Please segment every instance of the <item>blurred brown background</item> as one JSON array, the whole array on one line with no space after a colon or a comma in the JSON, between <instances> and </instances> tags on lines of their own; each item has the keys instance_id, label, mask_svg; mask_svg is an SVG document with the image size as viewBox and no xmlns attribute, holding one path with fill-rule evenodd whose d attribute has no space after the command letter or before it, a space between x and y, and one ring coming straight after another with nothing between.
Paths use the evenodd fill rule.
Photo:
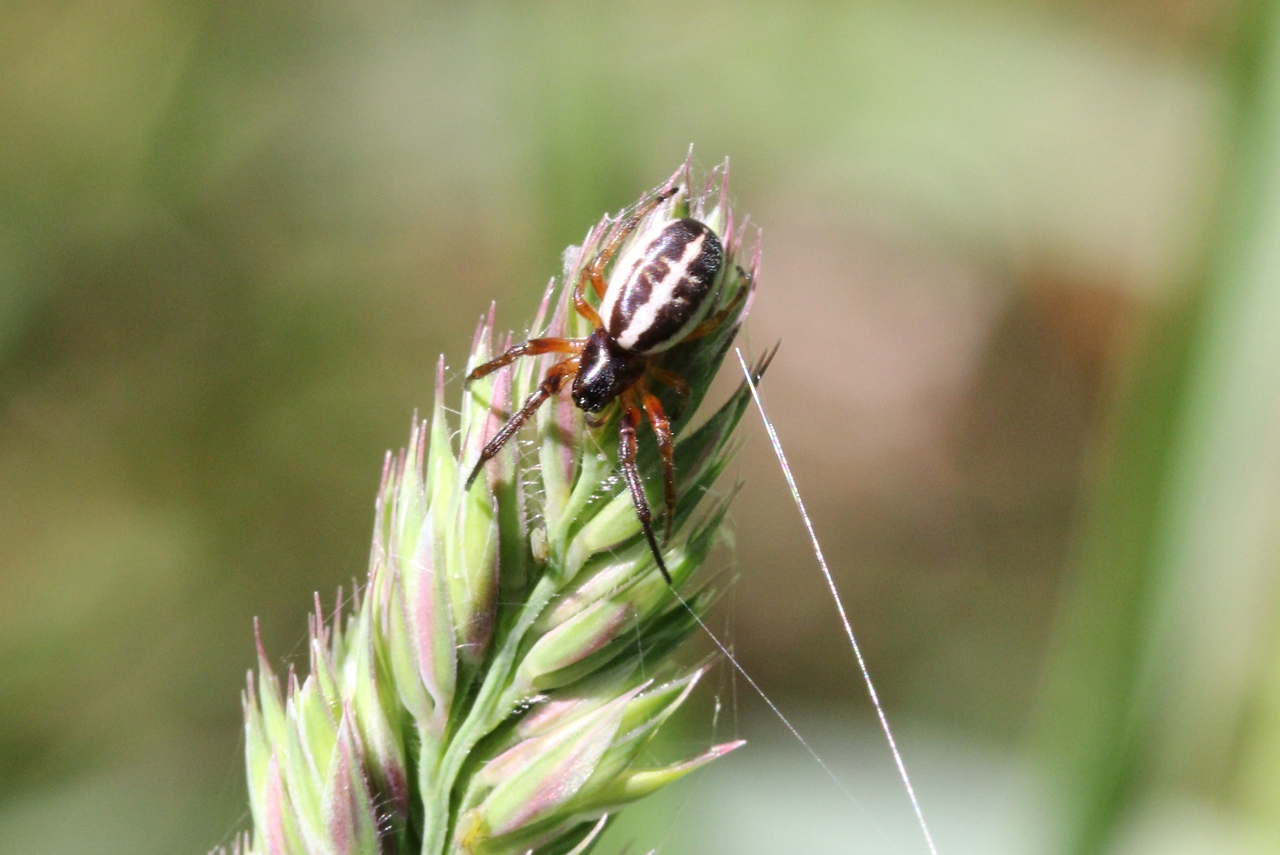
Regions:
<instances>
[{"instance_id":1,"label":"blurred brown background","mask_svg":"<svg viewBox=\"0 0 1280 855\"><path fill-rule=\"evenodd\" d=\"M311 597L363 574L382 453L403 443L413 409L427 407L435 354L460 365L477 315L496 300L501 323L522 330L565 245L670 174L692 141L703 169L730 155L736 204L764 228L764 277L744 341L756 349L784 340L764 392L881 690L945 852L1273 852L1264 817L1280 776L1263 762L1274 633L1271 385L1277 365L1264 327L1235 411L1256 430L1239 469L1259 482L1214 489L1257 501L1213 531L1261 546L1210 565L1228 585L1236 558L1254 567L1196 638L1247 626L1202 673L1239 673L1204 732L1145 716L1168 683L1158 676L1186 577L1160 544L1180 508L1212 496L1168 448L1213 432L1215 367L1213 343L1244 341L1218 296L1280 288L1242 261L1269 208L1230 200L1267 194L1269 161L1248 145L1269 126L1269 5L1217 0L866 0L854 3L504 3L57 1L0 7L0 852L204 852L244 822L237 694L252 660L252 616L274 655L297 653ZM752 673L856 785L859 814L725 675L717 729L736 729L757 743L689 791L710 802L760 797L776 840L669 802L627 832L664 851L923 852L794 508L754 414L739 469L749 483L736 506L740 583L715 619ZM1097 705L1080 662L1115 668ZM1116 632L1091 635L1079 614L1113 614ZM1054 692L1103 711L1096 729ZM1137 533L1108 541L1109 522L1131 520ZM786 780L796 813L768 794ZM1188 353L1165 372L1150 355Z\"/></svg>"}]
</instances>

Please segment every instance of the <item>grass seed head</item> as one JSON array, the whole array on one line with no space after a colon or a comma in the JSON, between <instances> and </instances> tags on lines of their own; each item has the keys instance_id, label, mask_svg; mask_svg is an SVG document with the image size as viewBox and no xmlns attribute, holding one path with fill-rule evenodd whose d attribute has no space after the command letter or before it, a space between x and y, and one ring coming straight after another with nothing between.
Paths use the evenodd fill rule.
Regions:
<instances>
[{"instance_id":1,"label":"grass seed head","mask_svg":"<svg viewBox=\"0 0 1280 855\"><path fill-rule=\"evenodd\" d=\"M465 388L455 423L447 413L444 362L436 368L436 399L429 421L414 421L406 449L388 459L377 499L368 578L352 608L326 621L318 608L310 623L310 674L300 682L291 669L283 689L260 645L258 668L244 695L246 754L253 833L235 844L236 853L472 853L585 852L613 812L740 745L730 742L673 765L648 766L640 760L659 729L689 696L708 666L682 667L673 657L715 595L694 578L722 528L730 497L714 487L733 450L733 433L749 399L744 387L693 428L692 420L749 307L759 261L758 243L743 244L746 231L728 206L727 164L696 185L687 162L661 189L676 191L647 215L652 222L691 216L715 230L726 251L712 311L732 306L728 320L706 337L678 345L662 355L662 368L685 378L688 394L660 393L675 426L680 493L665 554L678 599L660 575L617 469L617 413L607 409L593 426L564 394L553 399L524 427L524 441L507 444L469 491L463 482L485 444L535 388L553 357L521 359ZM626 216L606 217L566 254L564 275L549 286L530 335L580 338L591 331L572 307L572 286ZM466 369L484 363L512 340L496 334L492 311L478 329ZM661 483L657 449L642 438L639 463L647 488Z\"/></svg>"}]
</instances>

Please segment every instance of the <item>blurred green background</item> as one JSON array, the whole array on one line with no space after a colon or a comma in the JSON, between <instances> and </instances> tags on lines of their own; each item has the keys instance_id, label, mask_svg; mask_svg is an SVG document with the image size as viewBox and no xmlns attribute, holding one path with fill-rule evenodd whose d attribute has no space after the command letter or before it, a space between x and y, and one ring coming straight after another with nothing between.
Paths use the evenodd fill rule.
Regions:
<instances>
[{"instance_id":1,"label":"blurred green background","mask_svg":"<svg viewBox=\"0 0 1280 855\"><path fill-rule=\"evenodd\" d=\"M0 852L203 853L245 824L238 692L252 660L253 615L273 656L297 656L311 598L363 574L382 453L403 443L413 409L427 407L435 354L460 365L477 316L496 300L501 324L522 330L565 245L671 173L693 141L699 167L732 157L736 203L764 227L764 273L745 343L785 342L764 388L943 853L1247 853L1280 851L1280 528L1280 7L1236 0L868 0L852 3L509 3L13 0L0 6ZM748 421L736 512L740 581L714 623L858 799L853 805L727 670L703 706L719 735L742 734L753 744L624 819L603 851L722 852L925 852L759 421Z\"/></svg>"}]
</instances>

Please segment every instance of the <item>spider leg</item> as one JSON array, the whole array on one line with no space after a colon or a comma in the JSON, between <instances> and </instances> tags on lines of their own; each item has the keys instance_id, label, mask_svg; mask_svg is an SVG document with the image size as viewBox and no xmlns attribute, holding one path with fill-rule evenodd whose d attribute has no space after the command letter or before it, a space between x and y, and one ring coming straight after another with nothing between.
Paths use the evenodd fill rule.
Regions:
<instances>
[{"instance_id":1,"label":"spider leg","mask_svg":"<svg viewBox=\"0 0 1280 855\"><path fill-rule=\"evenodd\" d=\"M551 367L537 389L529 395L524 404L485 446L465 483L465 489L470 489L485 464L497 454L529 417L533 415L546 400L558 392L567 378L572 376L577 372L579 365L579 358L574 356Z\"/></svg>"},{"instance_id":2,"label":"spider leg","mask_svg":"<svg viewBox=\"0 0 1280 855\"><path fill-rule=\"evenodd\" d=\"M664 530L662 543L664 548L669 541L676 505L676 488L674 458L674 441L669 421L658 398L642 383L639 389L643 406L656 436L662 464L665 506Z\"/></svg>"},{"instance_id":3,"label":"spider leg","mask_svg":"<svg viewBox=\"0 0 1280 855\"><path fill-rule=\"evenodd\" d=\"M677 405L677 409L673 411L671 417L677 419L682 412L691 394L691 389L688 383L679 375L674 372L661 368L651 363L647 370L648 374L658 381L672 388L677 394L679 398Z\"/></svg>"},{"instance_id":4,"label":"spider leg","mask_svg":"<svg viewBox=\"0 0 1280 855\"><path fill-rule=\"evenodd\" d=\"M596 256L584 272L593 284L598 297L603 298L606 291L606 285L603 279L603 270L626 238L657 206L677 193L679 189L672 187L655 194L648 200L639 206Z\"/></svg>"},{"instance_id":5,"label":"spider leg","mask_svg":"<svg viewBox=\"0 0 1280 855\"><path fill-rule=\"evenodd\" d=\"M697 324L691 332L683 338L681 342L694 340L708 335L720 326L741 304L750 289L749 285L743 285L737 292L732 299L724 308Z\"/></svg>"},{"instance_id":6,"label":"spider leg","mask_svg":"<svg viewBox=\"0 0 1280 855\"><path fill-rule=\"evenodd\" d=\"M603 271L625 238L638 226L640 222L660 204L677 193L677 188L670 188L656 194L637 208L587 266L582 270L574 291L574 304L577 311L597 329L604 326L599 314L586 300L585 290L586 284L590 282L598 298L602 300L608 288L603 276Z\"/></svg>"},{"instance_id":7,"label":"spider leg","mask_svg":"<svg viewBox=\"0 0 1280 855\"><path fill-rule=\"evenodd\" d=\"M574 290L573 299L575 308L579 314L592 324L594 329L601 329L604 325L598 311L587 302L585 295L585 285L588 280L588 271L584 269Z\"/></svg>"},{"instance_id":8,"label":"spider leg","mask_svg":"<svg viewBox=\"0 0 1280 855\"><path fill-rule=\"evenodd\" d=\"M551 353L579 354L585 345L584 339L547 338L533 338L509 348L500 356L473 369L466 379L467 383L480 379L522 357Z\"/></svg>"},{"instance_id":9,"label":"spider leg","mask_svg":"<svg viewBox=\"0 0 1280 855\"><path fill-rule=\"evenodd\" d=\"M635 508L646 538L664 580L671 586L672 579L663 559L651 525L651 514L636 461L637 453L637 431L642 411L636 406L633 393L629 391L623 394L623 412L620 423L620 438L619 455L622 473L631 494Z\"/></svg>"}]
</instances>

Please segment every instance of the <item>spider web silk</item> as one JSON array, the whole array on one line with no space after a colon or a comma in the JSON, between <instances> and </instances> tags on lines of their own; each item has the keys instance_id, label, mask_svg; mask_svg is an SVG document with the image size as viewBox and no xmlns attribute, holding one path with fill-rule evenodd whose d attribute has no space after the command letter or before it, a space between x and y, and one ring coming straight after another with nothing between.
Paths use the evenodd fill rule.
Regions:
<instances>
[{"instance_id":1,"label":"spider web silk","mask_svg":"<svg viewBox=\"0 0 1280 855\"><path fill-rule=\"evenodd\" d=\"M881 729L890 748L900 778L912 805L918 823L931 855L939 855L903 759L859 644L856 639L847 612L824 555L777 434L765 411L752 372L739 348L734 348L753 399L759 412L789 488L811 542L814 553L835 605L847 639L855 657L865 685L877 715ZM830 776L835 777L828 768L769 700L765 701ZM764 697L763 693L752 679L733 661L735 666L752 687Z\"/></svg>"}]
</instances>

